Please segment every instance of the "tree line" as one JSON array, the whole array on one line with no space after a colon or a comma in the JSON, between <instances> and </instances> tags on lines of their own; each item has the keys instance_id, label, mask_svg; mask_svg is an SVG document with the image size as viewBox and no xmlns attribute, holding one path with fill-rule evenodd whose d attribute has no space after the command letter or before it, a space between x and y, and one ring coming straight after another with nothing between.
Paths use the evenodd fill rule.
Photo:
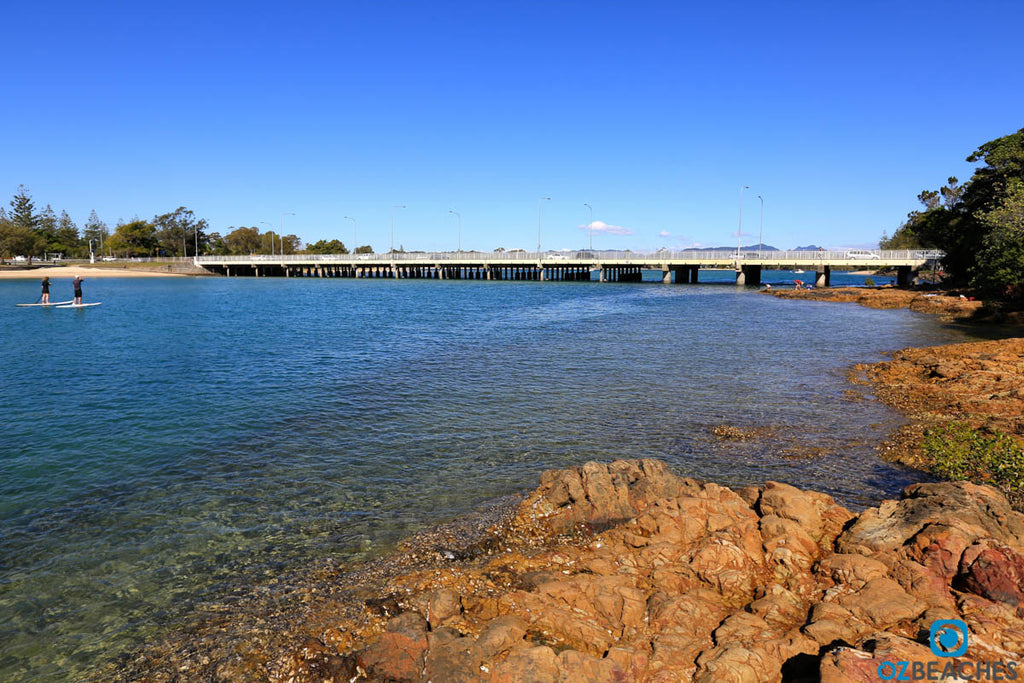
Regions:
<instances>
[{"instance_id":1,"label":"tree line","mask_svg":"<svg viewBox=\"0 0 1024 683\"><path fill-rule=\"evenodd\" d=\"M230 227L225 235L210 231L206 219L196 219L194 212L183 206L148 220L136 218L129 222L119 221L112 232L93 210L81 229L63 209L59 216L48 203L44 209L37 211L34 200L26 187L21 185L9 204L10 210L0 205L0 257L26 256L34 259L58 255L68 258L87 258L91 253L124 257L164 257L193 256L197 254L220 255L327 253L348 254L349 250L341 240L322 240L304 247L300 238L293 234L280 235L273 231L262 232L256 227ZM355 253L374 253L369 244L355 248Z\"/></svg>"},{"instance_id":2,"label":"tree line","mask_svg":"<svg viewBox=\"0 0 1024 683\"><path fill-rule=\"evenodd\" d=\"M961 184L956 177L949 177L946 185L936 190L925 190L917 196L924 210L913 211L891 237L883 235L880 246L884 249L936 248L947 252L942 264L953 284L969 285L986 297L1020 301L1024 300L1024 128L1016 132L984 143L965 159L970 163L983 163L974 172L970 180Z\"/></svg>"}]
</instances>

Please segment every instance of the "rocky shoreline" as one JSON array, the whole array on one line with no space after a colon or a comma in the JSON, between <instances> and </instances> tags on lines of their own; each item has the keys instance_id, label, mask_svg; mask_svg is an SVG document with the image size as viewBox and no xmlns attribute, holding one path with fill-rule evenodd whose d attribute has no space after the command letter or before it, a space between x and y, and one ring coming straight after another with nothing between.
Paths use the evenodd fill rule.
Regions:
<instances>
[{"instance_id":1,"label":"rocky shoreline","mask_svg":"<svg viewBox=\"0 0 1024 683\"><path fill-rule=\"evenodd\" d=\"M1024 519L996 489L964 482L911 485L900 497L854 515L827 495L772 482L736 490L675 475L661 461L641 460L589 465L546 473L535 491L468 545L423 545L402 552L401 570L380 575L360 593L312 593L295 630L276 639L280 650L247 650L234 643L213 651L144 656L122 671L123 680L267 680L275 682L352 681L859 681L876 680L886 662L919 661L941 667L948 663L924 645L931 624L940 619L962 619L970 629L970 652L959 661L997 661L1015 665L1024 649Z\"/></svg>"}]
</instances>

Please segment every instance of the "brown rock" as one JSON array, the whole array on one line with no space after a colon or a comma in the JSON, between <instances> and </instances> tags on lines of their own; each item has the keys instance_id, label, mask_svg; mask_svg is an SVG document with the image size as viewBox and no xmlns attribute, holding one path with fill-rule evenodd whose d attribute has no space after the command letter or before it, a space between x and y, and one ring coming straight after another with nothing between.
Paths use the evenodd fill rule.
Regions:
<instances>
[{"instance_id":1,"label":"brown rock","mask_svg":"<svg viewBox=\"0 0 1024 683\"><path fill-rule=\"evenodd\" d=\"M963 589L987 598L1017 606L1024 604L1024 554L1004 545L994 545L983 543L973 545L963 553L957 578L957 585Z\"/></svg>"},{"instance_id":2,"label":"brown rock","mask_svg":"<svg viewBox=\"0 0 1024 683\"><path fill-rule=\"evenodd\" d=\"M899 584L888 578L875 578L854 593L840 598L839 603L860 619L880 629L886 629L898 623L915 619L926 609L926 605L905 592Z\"/></svg>"},{"instance_id":3,"label":"brown rock","mask_svg":"<svg viewBox=\"0 0 1024 683\"><path fill-rule=\"evenodd\" d=\"M514 651L505 660L495 664L491 679L492 683L559 683L561 674L558 657L550 647L538 646Z\"/></svg>"}]
</instances>

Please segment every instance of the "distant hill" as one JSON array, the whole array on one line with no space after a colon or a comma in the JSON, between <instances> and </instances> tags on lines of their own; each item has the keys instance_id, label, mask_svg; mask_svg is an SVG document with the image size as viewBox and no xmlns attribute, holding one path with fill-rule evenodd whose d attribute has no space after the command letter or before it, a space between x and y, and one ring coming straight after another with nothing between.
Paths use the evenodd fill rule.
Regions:
<instances>
[{"instance_id":1,"label":"distant hill","mask_svg":"<svg viewBox=\"0 0 1024 683\"><path fill-rule=\"evenodd\" d=\"M816 251L824 249L816 245L809 245L807 246L797 247L792 251Z\"/></svg>"},{"instance_id":2,"label":"distant hill","mask_svg":"<svg viewBox=\"0 0 1024 683\"><path fill-rule=\"evenodd\" d=\"M678 251L689 252L705 252L728 253L735 253L737 248L726 246L720 246L716 247L706 247L682 249ZM740 251L752 251L771 252L780 250L773 246L769 245L754 245L741 246Z\"/></svg>"}]
</instances>

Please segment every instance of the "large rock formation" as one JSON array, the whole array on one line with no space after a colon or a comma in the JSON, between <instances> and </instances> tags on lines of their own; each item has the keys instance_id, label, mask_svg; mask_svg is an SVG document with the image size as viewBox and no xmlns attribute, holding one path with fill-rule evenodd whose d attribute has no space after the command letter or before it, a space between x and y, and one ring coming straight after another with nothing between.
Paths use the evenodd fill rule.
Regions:
<instances>
[{"instance_id":1,"label":"large rock formation","mask_svg":"<svg viewBox=\"0 0 1024 683\"><path fill-rule=\"evenodd\" d=\"M484 552L401 576L353 622L340 623L268 665L272 681L687 681L876 680L879 665L887 661L937 661L925 641L935 619L963 619L970 627L970 660L1015 660L1024 649L1024 515L1013 511L997 490L968 483L919 484L907 488L901 498L854 515L827 496L778 483L738 491L673 475L661 462L646 460L596 464L548 473Z\"/></svg>"}]
</instances>

